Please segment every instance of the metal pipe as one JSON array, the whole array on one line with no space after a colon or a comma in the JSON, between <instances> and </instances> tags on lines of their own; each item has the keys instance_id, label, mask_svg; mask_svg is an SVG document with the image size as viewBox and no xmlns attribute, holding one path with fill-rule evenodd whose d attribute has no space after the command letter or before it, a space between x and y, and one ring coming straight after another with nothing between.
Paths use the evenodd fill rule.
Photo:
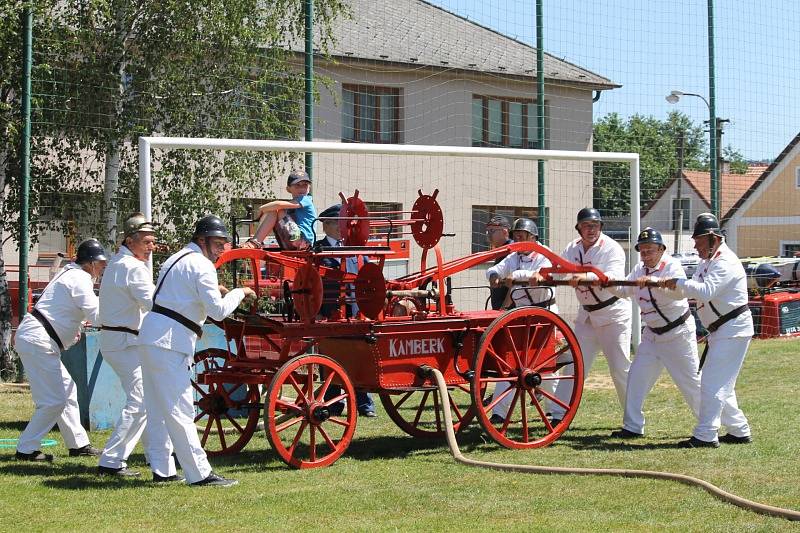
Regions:
<instances>
[{"instance_id":1,"label":"metal pipe","mask_svg":"<svg viewBox=\"0 0 800 533\"><path fill-rule=\"evenodd\" d=\"M631 162L630 173L631 204L631 237L629 237L629 243L633 242L633 236L638 236L641 230L640 223L640 171L639 158ZM639 346L641 334L639 306L636 298L631 298L632 316L632 339L633 346ZM629 271L632 271L638 260L637 254L633 249L629 249Z\"/></svg>"},{"instance_id":2,"label":"metal pipe","mask_svg":"<svg viewBox=\"0 0 800 533\"><path fill-rule=\"evenodd\" d=\"M140 183L139 188L140 198L139 196L140 210L144 215L146 220L152 221L152 192L150 140L146 137L139 137L138 148L139 146L139 179ZM148 267L152 273L153 265L152 253L147 261Z\"/></svg>"},{"instance_id":3,"label":"metal pipe","mask_svg":"<svg viewBox=\"0 0 800 533\"><path fill-rule=\"evenodd\" d=\"M31 88L33 11L28 3L22 13L23 35L23 61L22 110L23 130L21 144L20 212L19 269L18 277L19 283L19 292L18 315L20 322L27 312L28 300L28 269L30 244L29 223L29 217L30 201L29 197L30 185L30 154L31 122ZM19 364L18 381L22 381L25 373L20 359Z\"/></svg>"},{"instance_id":4,"label":"metal pipe","mask_svg":"<svg viewBox=\"0 0 800 533\"><path fill-rule=\"evenodd\" d=\"M717 145L717 130L718 126L716 116L715 75L714 30L714 17L713 0L708 0L707 4L708 8L708 65L709 87L709 114L710 154L711 178L710 188L711 200L711 211L720 220L720 194L719 169L717 153L721 148Z\"/></svg>"},{"instance_id":5,"label":"metal pipe","mask_svg":"<svg viewBox=\"0 0 800 533\"><path fill-rule=\"evenodd\" d=\"M314 82L313 59L313 0L304 0L304 7L305 33L305 88L304 111L305 140L309 142L313 141L314 119ZM313 178L313 152L305 152L305 169L309 176Z\"/></svg>"},{"instance_id":6,"label":"metal pipe","mask_svg":"<svg viewBox=\"0 0 800 533\"><path fill-rule=\"evenodd\" d=\"M545 149L545 103L544 98L545 90L543 49L544 45L543 34L543 0L536 0L537 62L537 127L538 137L537 148ZM537 188L538 196L537 203L538 209L537 222L541 233L540 239L546 246L549 242L549 228L546 214L545 177L545 164L543 159L539 159L537 163Z\"/></svg>"},{"instance_id":7,"label":"metal pipe","mask_svg":"<svg viewBox=\"0 0 800 533\"><path fill-rule=\"evenodd\" d=\"M354 143L318 141L313 142L214 138L161 137L139 137L146 140L151 148L174 149L209 149L288 152L352 153L409 155L473 157L488 157L502 159L536 160L566 160L577 161L586 160L608 162L630 162L639 160L639 153L613 152L599 152L480 147Z\"/></svg>"}]
</instances>

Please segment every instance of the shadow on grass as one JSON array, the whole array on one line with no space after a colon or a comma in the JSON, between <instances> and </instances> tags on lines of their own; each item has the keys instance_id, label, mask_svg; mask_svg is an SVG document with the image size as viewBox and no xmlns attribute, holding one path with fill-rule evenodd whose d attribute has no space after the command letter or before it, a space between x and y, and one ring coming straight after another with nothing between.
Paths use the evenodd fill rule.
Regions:
<instances>
[{"instance_id":1,"label":"shadow on grass","mask_svg":"<svg viewBox=\"0 0 800 533\"><path fill-rule=\"evenodd\" d=\"M2 421L0 424L0 431L9 431L22 432L29 422L26 421Z\"/></svg>"}]
</instances>

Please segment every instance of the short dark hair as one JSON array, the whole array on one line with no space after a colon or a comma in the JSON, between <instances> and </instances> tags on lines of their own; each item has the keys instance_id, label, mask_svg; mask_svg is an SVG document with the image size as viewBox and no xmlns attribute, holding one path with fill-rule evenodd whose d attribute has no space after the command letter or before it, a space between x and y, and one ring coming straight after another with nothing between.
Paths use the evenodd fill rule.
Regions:
<instances>
[{"instance_id":1,"label":"short dark hair","mask_svg":"<svg viewBox=\"0 0 800 533\"><path fill-rule=\"evenodd\" d=\"M487 226L500 226L510 230L511 224L508 218L502 215L493 215L490 219Z\"/></svg>"}]
</instances>

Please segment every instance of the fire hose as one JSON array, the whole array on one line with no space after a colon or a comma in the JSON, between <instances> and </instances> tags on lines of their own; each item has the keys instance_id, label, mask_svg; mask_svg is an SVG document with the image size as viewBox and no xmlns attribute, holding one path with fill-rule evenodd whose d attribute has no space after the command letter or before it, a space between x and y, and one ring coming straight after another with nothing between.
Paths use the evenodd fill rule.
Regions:
<instances>
[{"instance_id":1,"label":"fire hose","mask_svg":"<svg viewBox=\"0 0 800 533\"><path fill-rule=\"evenodd\" d=\"M447 442L451 453L456 462L469 466L501 471L536 474L598 475L656 479L674 481L688 485L700 487L721 500L741 508L760 514L782 518L794 521L800 521L800 512L755 502L725 491L707 481L687 475L665 472L642 470L603 468L552 467L547 466L504 464L474 460L466 457L460 451L455 435L449 402L439 402L442 407L444 417ZM448 398L447 386L443 376L439 370L427 366L422 368L435 378L439 392L440 398Z\"/></svg>"}]
</instances>

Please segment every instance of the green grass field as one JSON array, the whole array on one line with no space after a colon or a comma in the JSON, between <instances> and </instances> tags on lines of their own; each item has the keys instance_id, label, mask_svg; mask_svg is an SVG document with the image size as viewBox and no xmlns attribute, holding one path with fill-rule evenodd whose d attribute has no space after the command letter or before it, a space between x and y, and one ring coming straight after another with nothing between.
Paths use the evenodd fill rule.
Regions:
<instances>
[{"instance_id":1,"label":"green grass field","mask_svg":"<svg viewBox=\"0 0 800 533\"><path fill-rule=\"evenodd\" d=\"M230 489L153 486L139 446L129 462L131 467L143 472L143 480L117 480L95 477L96 460L68 457L57 432L49 435L60 443L46 451L57 456L53 465L17 463L12 448L0 449L0 531L190 531L199 529L225 531L351 531L433 530L440 531L510 530L515 531L799 531L799 524L754 514L716 500L704 491L671 482L621 478L512 474L465 467L453 463L444 441L424 441L405 436L381 410L377 419L360 419L353 442L343 457L329 468L306 471L290 470L272 453L261 431L239 455L211 460L216 470L241 482ZM694 422L674 385L662 376L647 404L648 437L629 444L606 436L621 424L621 413L602 357L595 365L578 415L567 433L548 449L517 452L498 447L474 425L458 438L464 454L485 461L540 465L650 469L695 475L748 499L800 510L800 385L800 340L754 341L737 385L739 402L752 424L755 441L752 445L723 445L720 449L682 450L673 444L689 436ZM12 385L0 385L0 438L16 438L33 410L29 392ZM94 445L101 447L110 432L92 433Z\"/></svg>"}]
</instances>

